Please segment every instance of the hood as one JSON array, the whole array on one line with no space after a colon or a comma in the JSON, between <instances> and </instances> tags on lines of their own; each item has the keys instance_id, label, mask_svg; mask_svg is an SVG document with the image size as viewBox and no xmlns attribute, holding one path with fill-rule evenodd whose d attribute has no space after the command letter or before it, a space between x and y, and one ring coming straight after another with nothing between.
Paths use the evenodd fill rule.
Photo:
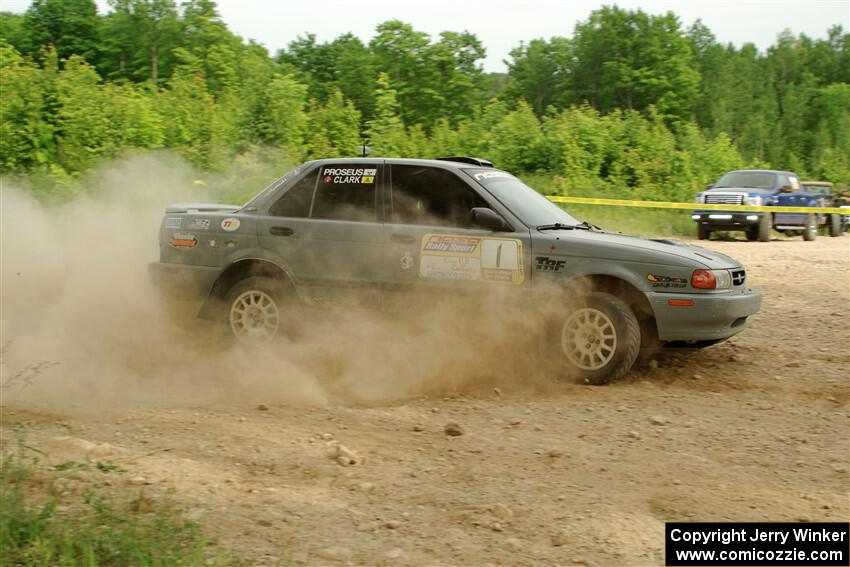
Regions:
<instances>
[{"instance_id":1,"label":"hood","mask_svg":"<svg viewBox=\"0 0 850 567\"><path fill-rule=\"evenodd\" d=\"M165 211L167 214L195 212L234 212L240 209L241 205L218 204L198 203L188 203L186 204L172 204L167 206Z\"/></svg>"},{"instance_id":2,"label":"hood","mask_svg":"<svg viewBox=\"0 0 850 567\"><path fill-rule=\"evenodd\" d=\"M708 189L702 192L703 194L710 193L741 193L758 195L763 196L770 196L776 194L778 190L772 189L746 187L724 187L722 188L714 188Z\"/></svg>"},{"instance_id":3,"label":"hood","mask_svg":"<svg viewBox=\"0 0 850 567\"><path fill-rule=\"evenodd\" d=\"M739 267L741 263L726 255L674 239L637 237L619 233L567 230L554 230L545 232L546 246L549 240L558 242L564 245L566 253L603 259L626 261L642 261L660 264L683 266L696 268L725 269Z\"/></svg>"}]
</instances>

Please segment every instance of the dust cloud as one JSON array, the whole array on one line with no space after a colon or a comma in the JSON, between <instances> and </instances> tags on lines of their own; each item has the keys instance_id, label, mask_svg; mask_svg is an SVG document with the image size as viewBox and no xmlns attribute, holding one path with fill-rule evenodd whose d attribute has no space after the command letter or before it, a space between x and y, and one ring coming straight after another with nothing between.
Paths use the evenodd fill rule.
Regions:
<instances>
[{"instance_id":1,"label":"dust cloud","mask_svg":"<svg viewBox=\"0 0 850 567\"><path fill-rule=\"evenodd\" d=\"M165 205L175 202L206 202L211 199L193 184L194 172L185 163L153 155L140 155L107 166L91 177L88 191L66 206L44 207L23 191L5 184L2 188L2 244L0 262L0 343L3 347L3 402L20 401L66 411L96 411L216 403L281 403L310 406L334 404L379 404L419 396L444 394L479 388L547 388L546 381L535 380L528 341L529 329L515 322L531 318L506 316L503 304L499 297L477 298L475 304L428 304L425 308L384 313L355 309L298 312L298 336L250 350L225 339L220 325L194 318L194 310L165 301L147 278L147 264L158 258L157 233ZM29 384L11 380L28 376Z\"/></svg>"}]
</instances>

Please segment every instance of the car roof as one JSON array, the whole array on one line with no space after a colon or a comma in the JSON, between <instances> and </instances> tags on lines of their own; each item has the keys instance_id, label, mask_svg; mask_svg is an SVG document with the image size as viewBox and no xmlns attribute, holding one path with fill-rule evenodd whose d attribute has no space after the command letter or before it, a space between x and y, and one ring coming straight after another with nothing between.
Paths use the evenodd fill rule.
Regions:
<instances>
[{"instance_id":1,"label":"car roof","mask_svg":"<svg viewBox=\"0 0 850 567\"><path fill-rule=\"evenodd\" d=\"M449 159L428 159L406 158L390 157L371 156L367 157L359 157L329 158L309 161L304 164L316 164L321 165L333 163L337 164L342 163L350 164L367 163L373 163L376 161L381 161L389 164L416 165L445 168L443 169L458 169L477 168L498 169L491 166L481 165L467 162L453 161ZM472 160L477 158L463 158Z\"/></svg>"},{"instance_id":2,"label":"car roof","mask_svg":"<svg viewBox=\"0 0 850 567\"><path fill-rule=\"evenodd\" d=\"M788 171L780 170L758 169L739 169L741 170L736 170L728 172L729 173L747 172L760 173L765 173L786 174L794 176L799 177L796 173Z\"/></svg>"}]
</instances>

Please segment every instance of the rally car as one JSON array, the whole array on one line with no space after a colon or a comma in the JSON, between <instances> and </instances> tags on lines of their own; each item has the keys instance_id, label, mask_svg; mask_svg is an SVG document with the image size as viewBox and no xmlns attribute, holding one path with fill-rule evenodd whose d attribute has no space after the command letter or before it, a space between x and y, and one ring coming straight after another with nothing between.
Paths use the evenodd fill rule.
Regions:
<instances>
[{"instance_id":1,"label":"rally car","mask_svg":"<svg viewBox=\"0 0 850 567\"><path fill-rule=\"evenodd\" d=\"M253 343L271 340L287 329L288 301L317 305L356 297L357 303L381 306L423 294L437 301L460 295L485 296L490 289L529 305L529 317L539 318L540 342L570 375L586 383L603 383L628 373L640 352L664 345L708 346L741 332L762 303L760 293L748 287L745 268L737 260L716 252L668 240L640 238L605 231L577 219L510 174L478 158L456 157L433 160L356 158L310 161L292 170L243 205L180 204L167 207L159 232L160 260L149 265L153 281L171 292L192 296L202 302L199 316L222 322L236 339Z\"/></svg>"}]
</instances>

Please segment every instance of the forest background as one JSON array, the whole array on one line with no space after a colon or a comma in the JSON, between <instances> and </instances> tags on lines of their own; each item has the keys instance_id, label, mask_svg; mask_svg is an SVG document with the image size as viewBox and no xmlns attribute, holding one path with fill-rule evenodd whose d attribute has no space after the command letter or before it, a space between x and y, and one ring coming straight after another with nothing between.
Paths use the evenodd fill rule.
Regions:
<instances>
[{"instance_id":1,"label":"forest background","mask_svg":"<svg viewBox=\"0 0 850 567\"><path fill-rule=\"evenodd\" d=\"M136 152L174 151L197 168L198 184L231 201L243 200L304 159L358 155L364 139L376 156L436 157L442 155L472 155L490 159L499 167L516 173L544 193L656 200L688 200L727 170L743 167L777 168L841 184L850 181L850 35L837 25L821 40L784 31L766 51L720 43L699 20L685 30L675 14L654 15L607 6L595 11L568 35L524 42L510 52L506 73L485 73L481 65L486 49L472 32L447 30L434 38L397 19L380 23L368 44L348 33L321 44L312 34L298 37L276 54L229 31L213 0L110 0L111 11L99 15L94 0L35 0L25 14L0 13L0 177L25 187L43 202L65 202L85 189L84 177L106 161Z\"/></svg>"}]
</instances>

